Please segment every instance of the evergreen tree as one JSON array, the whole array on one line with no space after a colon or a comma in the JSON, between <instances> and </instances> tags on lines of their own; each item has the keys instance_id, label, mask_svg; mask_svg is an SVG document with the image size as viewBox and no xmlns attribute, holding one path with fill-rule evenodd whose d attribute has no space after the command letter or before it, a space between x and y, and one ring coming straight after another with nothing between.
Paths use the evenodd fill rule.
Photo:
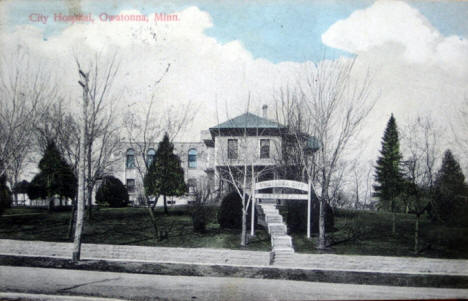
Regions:
<instances>
[{"instance_id":1,"label":"evergreen tree","mask_svg":"<svg viewBox=\"0 0 468 301\"><path fill-rule=\"evenodd\" d=\"M434 194L431 206L431 215L433 218L445 223L452 224L461 223L466 216L463 216L467 206L468 201L467 190L465 182L465 177L458 162L454 157L451 151L447 150L444 155L441 167L436 176Z\"/></svg>"},{"instance_id":2,"label":"evergreen tree","mask_svg":"<svg viewBox=\"0 0 468 301\"><path fill-rule=\"evenodd\" d=\"M399 194L403 178L401 168L401 162L402 156L400 153L399 141L397 125L394 116L392 114L387 124L382 141L382 148L380 151L380 155L377 161L375 177L376 184L373 186L375 191L374 195L379 198L379 208L393 212L393 219L392 232L395 233L395 213L397 210L397 197Z\"/></svg>"},{"instance_id":3,"label":"evergreen tree","mask_svg":"<svg viewBox=\"0 0 468 301\"><path fill-rule=\"evenodd\" d=\"M58 150L54 142L49 142L45 151L43 157L39 163L39 168L40 172L35 176L31 182L28 194L32 199L43 198L47 198L52 202L51 198L55 195L59 195L61 197L74 198L77 191L77 180L71 168L64 159Z\"/></svg>"},{"instance_id":4,"label":"evergreen tree","mask_svg":"<svg viewBox=\"0 0 468 301\"><path fill-rule=\"evenodd\" d=\"M144 185L147 196L148 195L156 196L156 200L161 195L163 196L165 213L168 214L166 196L178 196L183 195L186 191L186 185L184 181L184 171L181 165L180 159L174 152L174 147L170 140L166 132L163 139L159 144L155 157L152 161L147 173L144 178Z\"/></svg>"}]
</instances>

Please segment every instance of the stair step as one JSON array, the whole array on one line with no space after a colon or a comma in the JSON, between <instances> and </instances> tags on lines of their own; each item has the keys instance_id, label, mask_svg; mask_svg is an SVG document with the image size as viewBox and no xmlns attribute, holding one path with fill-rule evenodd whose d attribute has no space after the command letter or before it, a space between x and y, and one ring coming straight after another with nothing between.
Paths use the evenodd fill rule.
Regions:
<instances>
[{"instance_id":1,"label":"stair step","mask_svg":"<svg viewBox=\"0 0 468 301\"><path fill-rule=\"evenodd\" d=\"M292 247L275 247L271 250L274 252L292 252L293 254L294 250Z\"/></svg>"},{"instance_id":2,"label":"stair step","mask_svg":"<svg viewBox=\"0 0 468 301\"><path fill-rule=\"evenodd\" d=\"M275 205L277 204L277 200L275 199L261 199L261 204L275 204Z\"/></svg>"},{"instance_id":3,"label":"stair step","mask_svg":"<svg viewBox=\"0 0 468 301\"><path fill-rule=\"evenodd\" d=\"M287 231L287 226L282 223L269 223L268 225L268 229L269 233L273 233L277 231L284 231L285 234Z\"/></svg>"},{"instance_id":4,"label":"stair step","mask_svg":"<svg viewBox=\"0 0 468 301\"><path fill-rule=\"evenodd\" d=\"M275 236L281 236L286 234L286 231L280 230L272 230L271 232L270 230L270 235Z\"/></svg>"},{"instance_id":5,"label":"stair step","mask_svg":"<svg viewBox=\"0 0 468 301\"><path fill-rule=\"evenodd\" d=\"M283 248L287 249L288 248L292 250L294 250L290 247L292 247L292 240L290 236L284 235L282 236L272 237L272 245L274 250L278 248Z\"/></svg>"},{"instance_id":6,"label":"stair step","mask_svg":"<svg viewBox=\"0 0 468 301\"><path fill-rule=\"evenodd\" d=\"M282 216L280 215L265 215L265 219L267 223L282 223L283 221Z\"/></svg>"}]
</instances>

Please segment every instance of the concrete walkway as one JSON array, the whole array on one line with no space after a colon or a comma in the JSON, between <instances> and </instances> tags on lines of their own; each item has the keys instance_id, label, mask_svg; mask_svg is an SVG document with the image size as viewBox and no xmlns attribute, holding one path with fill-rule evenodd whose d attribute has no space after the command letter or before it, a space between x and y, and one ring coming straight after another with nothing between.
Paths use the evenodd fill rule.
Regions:
<instances>
[{"instance_id":1,"label":"concrete walkway","mask_svg":"<svg viewBox=\"0 0 468 301\"><path fill-rule=\"evenodd\" d=\"M258 267L269 267L270 252L233 250L227 249L189 248L172 248L94 244L93 244L82 244L82 259L93 259L164 263L172 263L243 266ZM394 273L407 274L444 275L468 276L468 260L440 259L401 257L365 256L318 254L301 254L295 253L291 261L273 266L280 268L295 268L321 270ZM45 242L39 241L0 240L0 255L27 256L39 256L71 259L72 243Z\"/></svg>"}]
</instances>

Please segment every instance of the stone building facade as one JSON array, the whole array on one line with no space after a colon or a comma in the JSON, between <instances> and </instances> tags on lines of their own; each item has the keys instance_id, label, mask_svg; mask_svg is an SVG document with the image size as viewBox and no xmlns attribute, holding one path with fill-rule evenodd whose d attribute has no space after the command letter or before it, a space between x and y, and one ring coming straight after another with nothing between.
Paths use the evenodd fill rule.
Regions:
<instances>
[{"instance_id":1,"label":"stone building facade","mask_svg":"<svg viewBox=\"0 0 468 301\"><path fill-rule=\"evenodd\" d=\"M210 190L211 198L217 200L224 193L233 189L229 172L234 172L236 177L240 176L239 172L246 171L247 182L246 189L250 186L252 179L252 172L257 180L263 180L276 179L278 175L277 168L278 164L282 159L282 155L285 150L287 133L287 127L266 118L266 113L263 118L248 112L201 132L201 142L173 142L175 153L179 156L184 172L185 181L189 189L187 195L183 197L170 199L170 204L184 204L188 202L196 189ZM143 179L145 171L144 162L151 162L156 153L157 145L150 147L145 147L123 143L120 151L115 154L119 159L112 173L125 184L129 192L131 202L135 205L142 205L141 196L144 192Z\"/></svg>"}]
</instances>

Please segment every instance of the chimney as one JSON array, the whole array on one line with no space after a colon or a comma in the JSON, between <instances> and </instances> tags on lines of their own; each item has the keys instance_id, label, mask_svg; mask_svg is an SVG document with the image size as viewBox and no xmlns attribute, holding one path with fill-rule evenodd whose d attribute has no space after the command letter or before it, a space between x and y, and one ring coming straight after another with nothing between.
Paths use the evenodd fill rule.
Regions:
<instances>
[{"instance_id":1,"label":"chimney","mask_svg":"<svg viewBox=\"0 0 468 301\"><path fill-rule=\"evenodd\" d=\"M263 112L262 116L263 118L268 119L268 107L266 104L262 106L262 114Z\"/></svg>"}]
</instances>

